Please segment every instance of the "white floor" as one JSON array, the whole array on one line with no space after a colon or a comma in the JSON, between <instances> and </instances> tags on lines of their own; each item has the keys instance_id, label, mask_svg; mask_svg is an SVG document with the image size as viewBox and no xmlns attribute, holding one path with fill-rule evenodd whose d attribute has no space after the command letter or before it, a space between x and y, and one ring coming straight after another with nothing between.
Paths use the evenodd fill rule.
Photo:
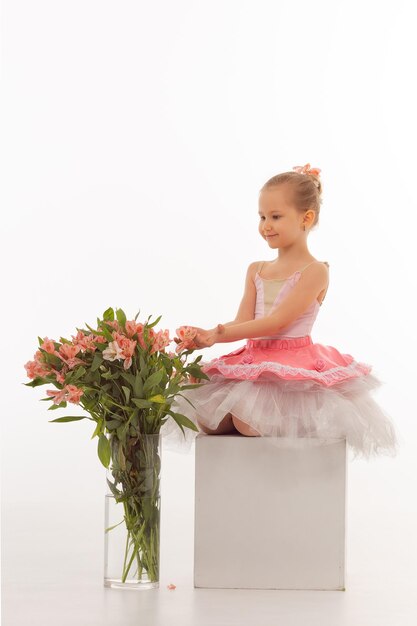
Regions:
<instances>
[{"instance_id":1,"label":"white floor","mask_svg":"<svg viewBox=\"0 0 417 626\"><path fill-rule=\"evenodd\" d=\"M98 485L86 483L91 496L86 497L86 484L80 491L80 498L76 498L74 489L68 497L49 502L3 504L2 519L2 622L4 626L94 625L199 626L291 625L326 626L415 626L417 618L416 470L412 451L405 448L397 459L381 458L368 463L356 460L348 465L347 578L346 591L231 590L193 588L194 447L188 457L165 451L163 457L161 523L161 572L159 589L137 592L103 588L103 550L104 498ZM175 590L168 590L169 583L177 585Z\"/></svg>"}]
</instances>

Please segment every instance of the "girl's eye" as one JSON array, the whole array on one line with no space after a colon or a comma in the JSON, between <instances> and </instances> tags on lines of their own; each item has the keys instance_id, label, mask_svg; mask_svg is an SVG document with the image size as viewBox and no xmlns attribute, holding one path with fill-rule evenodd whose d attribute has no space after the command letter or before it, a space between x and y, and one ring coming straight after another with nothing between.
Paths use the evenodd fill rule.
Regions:
<instances>
[{"instance_id":1,"label":"girl's eye","mask_svg":"<svg viewBox=\"0 0 417 626\"><path fill-rule=\"evenodd\" d=\"M272 217L274 217L274 219L278 219L282 216L276 215ZM260 220L261 218L261 220L264 219L264 216L261 216Z\"/></svg>"}]
</instances>

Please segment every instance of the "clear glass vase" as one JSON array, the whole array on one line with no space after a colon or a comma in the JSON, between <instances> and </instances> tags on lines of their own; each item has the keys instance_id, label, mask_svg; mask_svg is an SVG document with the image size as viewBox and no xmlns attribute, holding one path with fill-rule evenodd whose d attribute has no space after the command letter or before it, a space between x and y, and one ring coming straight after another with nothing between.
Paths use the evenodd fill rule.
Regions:
<instances>
[{"instance_id":1,"label":"clear glass vase","mask_svg":"<svg viewBox=\"0 0 417 626\"><path fill-rule=\"evenodd\" d=\"M108 587L131 589L150 589L159 587L160 548L160 482L162 435L158 433L141 435L137 438L132 438L123 443L113 434L108 435L111 452L110 466L106 471L107 490L105 496L104 571L104 585Z\"/></svg>"}]
</instances>

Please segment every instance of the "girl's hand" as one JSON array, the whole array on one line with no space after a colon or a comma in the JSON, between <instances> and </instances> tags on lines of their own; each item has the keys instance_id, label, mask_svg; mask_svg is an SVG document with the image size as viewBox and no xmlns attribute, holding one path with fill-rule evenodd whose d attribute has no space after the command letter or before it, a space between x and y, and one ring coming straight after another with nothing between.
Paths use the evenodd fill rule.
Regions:
<instances>
[{"instance_id":1,"label":"girl's hand","mask_svg":"<svg viewBox=\"0 0 417 626\"><path fill-rule=\"evenodd\" d=\"M208 330L199 329L199 331L194 338L194 343L197 348L201 348L210 347L216 343L216 329L212 329Z\"/></svg>"},{"instance_id":2,"label":"girl's hand","mask_svg":"<svg viewBox=\"0 0 417 626\"><path fill-rule=\"evenodd\" d=\"M199 327L191 326L183 326L176 330L179 337L174 337L174 341L178 344L176 351L186 348L197 349L206 347L210 347L219 340L220 335L224 332L225 327L221 324L219 324L214 328L209 330L205 330Z\"/></svg>"},{"instance_id":3,"label":"girl's hand","mask_svg":"<svg viewBox=\"0 0 417 626\"><path fill-rule=\"evenodd\" d=\"M194 342L198 349L199 348L210 347L219 341L219 337L221 333L224 328L220 323L218 326L212 329L206 331L202 329L198 329L198 331L194 339Z\"/></svg>"}]
</instances>

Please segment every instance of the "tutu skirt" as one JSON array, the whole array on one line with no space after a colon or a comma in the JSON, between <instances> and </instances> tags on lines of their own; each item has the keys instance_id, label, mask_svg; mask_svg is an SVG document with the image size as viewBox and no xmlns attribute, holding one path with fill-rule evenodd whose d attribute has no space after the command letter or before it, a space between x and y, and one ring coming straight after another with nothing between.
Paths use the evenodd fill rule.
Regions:
<instances>
[{"instance_id":1,"label":"tutu skirt","mask_svg":"<svg viewBox=\"0 0 417 626\"><path fill-rule=\"evenodd\" d=\"M302 337L281 339L249 339L244 346L207 362L199 361L210 380L201 380L201 386L185 390L175 397L170 409L188 417L201 429L197 421L214 431L227 414L231 414L251 427L261 436L269 437L272 444L278 438L286 438L290 446L303 437L303 445L323 445L324 439L330 442L344 437L355 456L369 459L372 455L385 454L394 457L398 451L398 441L391 419L371 396L371 392L383 383L371 373L372 366L355 360L352 355L340 353L336 348L312 342L311 335ZM161 430L166 439L168 449L187 451L198 432L185 428L185 436L173 420L164 424Z\"/></svg>"}]
</instances>

